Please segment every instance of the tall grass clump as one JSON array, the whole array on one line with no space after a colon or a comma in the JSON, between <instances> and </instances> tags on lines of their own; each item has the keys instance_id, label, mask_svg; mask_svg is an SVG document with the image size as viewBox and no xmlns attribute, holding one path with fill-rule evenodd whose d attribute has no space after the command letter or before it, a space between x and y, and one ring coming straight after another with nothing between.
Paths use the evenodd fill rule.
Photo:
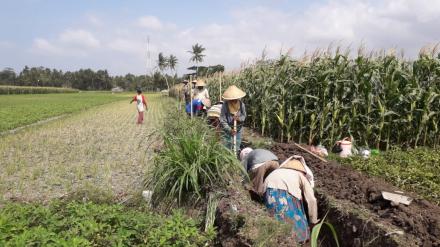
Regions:
<instances>
[{"instance_id":1,"label":"tall grass clump","mask_svg":"<svg viewBox=\"0 0 440 247\"><path fill-rule=\"evenodd\" d=\"M223 91L229 84L235 84L248 94L244 99L248 115L248 125L260 131L263 135L267 135L282 141L310 142L317 137L324 144L330 146L337 140L345 136L352 136L358 145L384 149L394 146L408 147L427 146L435 147L440 145L440 55L436 46L423 49L417 59L411 61L397 55L393 52L372 52L367 54L361 47L355 55L340 49L323 51L319 50L312 54L299 58L293 58L285 53L277 59L263 58L245 66L238 73L224 74L221 79L219 75L207 78L210 95L217 98L220 93L220 81Z\"/></svg>"},{"instance_id":2,"label":"tall grass clump","mask_svg":"<svg viewBox=\"0 0 440 247\"><path fill-rule=\"evenodd\" d=\"M217 139L214 131L205 123L200 119L191 119L180 113L170 113L170 116L165 120L164 131L162 135L163 141L163 146L154 159L154 164L148 172L145 181L146 188L153 191L153 203L171 200L181 204L189 200L196 201L206 197L209 191L221 190L225 188L234 175L239 173L242 169L233 153L224 147Z\"/></svg>"}]
</instances>

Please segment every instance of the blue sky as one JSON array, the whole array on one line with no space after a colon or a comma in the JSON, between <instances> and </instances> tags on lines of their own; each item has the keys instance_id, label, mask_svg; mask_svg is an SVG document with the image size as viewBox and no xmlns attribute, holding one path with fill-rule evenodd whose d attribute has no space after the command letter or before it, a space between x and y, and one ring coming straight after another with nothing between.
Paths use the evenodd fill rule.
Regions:
<instances>
[{"instance_id":1,"label":"blue sky","mask_svg":"<svg viewBox=\"0 0 440 247\"><path fill-rule=\"evenodd\" d=\"M437 30L440 22L440 0L389 0L385 1L335 0L296 1L288 0L246 0L200 1L80 0L76 1L58 0L2 0L0 13L0 68L11 67L19 71L25 66L43 66L65 70L76 70L81 68L106 69L113 75L129 73L138 74L150 73L153 69L158 52L176 55L179 60L178 73L185 73L185 68L192 65L189 61L191 44L200 43L207 49L204 65L224 64L228 70L236 70L244 63L251 62L260 56L264 48L270 57L275 57L284 52L291 51L292 56L301 56L306 51L310 53L317 49L332 46L349 46L356 50L362 43L367 50L391 49L404 49L406 57L415 57L423 46L440 42L440 34ZM150 60L146 56L146 37L150 37Z\"/></svg>"}]
</instances>

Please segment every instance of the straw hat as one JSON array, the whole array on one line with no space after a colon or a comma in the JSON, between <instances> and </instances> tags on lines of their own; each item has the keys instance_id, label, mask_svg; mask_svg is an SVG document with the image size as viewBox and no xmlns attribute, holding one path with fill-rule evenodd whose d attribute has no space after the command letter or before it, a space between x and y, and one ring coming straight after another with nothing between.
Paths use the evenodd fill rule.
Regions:
<instances>
[{"instance_id":1,"label":"straw hat","mask_svg":"<svg viewBox=\"0 0 440 247\"><path fill-rule=\"evenodd\" d=\"M187 80L183 80L183 83L186 84L190 81Z\"/></svg>"},{"instance_id":2,"label":"straw hat","mask_svg":"<svg viewBox=\"0 0 440 247\"><path fill-rule=\"evenodd\" d=\"M195 84L197 83L197 80L193 80L192 83Z\"/></svg>"},{"instance_id":3,"label":"straw hat","mask_svg":"<svg viewBox=\"0 0 440 247\"><path fill-rule=\"evenodd\" d=\"M215 117L219 118L221 113L221 105L215 105L213 106L208 110L207 115L209 117Z\"/></svg>"},{"instance_id":4,"label":"straw hat","mask_svg":"<svg viewBox=\"0 0 440 247\"><path fill-rule=\"evenodd\" d=\"M293 169L301 172L306 173L306 170L304 166L299 160L295 159L292 159L280 165L280 169L281 168Z\"/></svg>"},{"instance_id":5,"label":"straw hat","mask_svg":"<svg viewBox=\"0 0 440 247\"><path fill-rule=\"evenodd\" d=\"M233 100L243 98L247 94L234 85L232 85L228 87L223 94L223 96L222 96L224 100Z\"/></svg>"},{"instance_id":6,"label":"straw hat","mask_svg":"<svg viewBox=\"0 0 440 247\"><path fill-rule=\"evenodd\" d=\"M204 80L200 79L199 78L196 82L196 87L202 87L206 86L206 84Z\"/></svg>"}]
</instances>

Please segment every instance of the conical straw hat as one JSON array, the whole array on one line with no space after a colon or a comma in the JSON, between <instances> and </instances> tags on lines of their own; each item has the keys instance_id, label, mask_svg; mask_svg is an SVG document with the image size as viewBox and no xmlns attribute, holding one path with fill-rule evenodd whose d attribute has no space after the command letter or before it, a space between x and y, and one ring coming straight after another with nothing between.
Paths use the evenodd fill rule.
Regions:
<instances>
[{"instance_id":1,"label":"conical straw hat","mask_svg":"<svg viewBox=\"0 0 440 247\"><path fill-rule=\"evenodd\" d=\"M247 94L234 85L232 85L228 87L223 94L223 96L222 96L224 100L233 100L243 98Z\"/></svg>"},{"instance_id":2,"label":"conical straw hat","mask_svg":"<svg viewBox=\"0 0 440 247\"><path fill-rule=\"evenodd\" d=\"M295 159L292 159L280 165L280 169L281 168L293 169L301 172L306 173L306 170L304 166L300 161Z\"/></svg>"},{"instance_id":3,"label":"conical straw hat","mask_svg":"<svg viewBox=\"0 0 440 247\"><path fill-rule=\"evenodd\" d=\"M202 87L206 86L206 84L204 80L200 79L198 79L196 83L196 87Z\"/></svg>"}]
</instances>

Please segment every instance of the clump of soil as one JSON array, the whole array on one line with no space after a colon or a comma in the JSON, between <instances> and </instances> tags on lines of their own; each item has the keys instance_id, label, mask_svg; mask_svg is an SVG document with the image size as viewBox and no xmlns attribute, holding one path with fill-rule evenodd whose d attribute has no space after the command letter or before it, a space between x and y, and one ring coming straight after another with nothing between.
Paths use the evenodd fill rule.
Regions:
<instances>
[{"instance_id":1,"label":"clump of soil","mask_svg":"<svg viewBox=\"0 0 440 247\"><path fill-rule=\"evenodd\" d=\"M410 195L415 198L409 206L402 205L393 206L387 201L383 200L381 196L381 191L397 191L399 189L379 178L375 177L370 177L349 167L341 165L335 162L330 162L326 163L314 157L308 153L289 143L277 143L272 147L272 151L282 160L294 154L303 156L309 167L313 170L317 187L322 193L338 200L348 201L365 209L373 216L374 220L395 226L401 229L407 234L413 235L417 242L417 245L424 246L440 246L440 207L437 206L423 199L419 199L418 195Z\"/></svg>"}]
</instances>

